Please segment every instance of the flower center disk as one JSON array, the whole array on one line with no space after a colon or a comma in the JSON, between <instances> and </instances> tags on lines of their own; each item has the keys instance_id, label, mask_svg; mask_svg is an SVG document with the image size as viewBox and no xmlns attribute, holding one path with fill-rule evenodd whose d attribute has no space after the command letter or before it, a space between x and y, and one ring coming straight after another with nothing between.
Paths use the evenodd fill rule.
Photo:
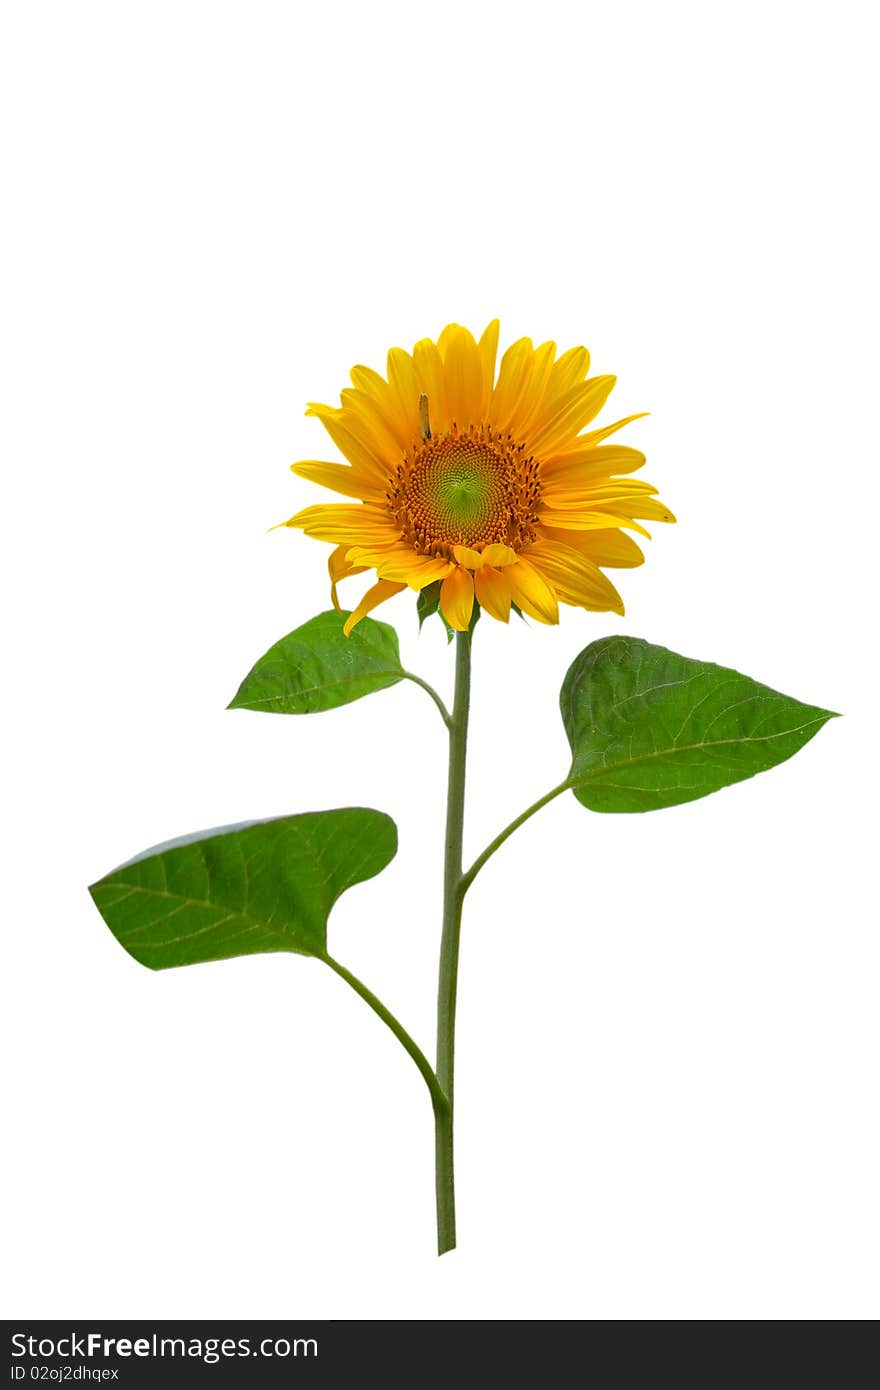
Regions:
<instances>
[{"instance_id":1,"label":"flower center disk","mask_svg":"<svg viewBox=\"0 0 880 1390\"><path fill-rule=\"evenodd\" d=\"M535 538L539 489L537 465L509 435L501 435L485 424L421 440L398 467L387 494L388 507L400 527L402 536L417 552L451 558L454 545L480 548L496 541L518 549Z\"/></svg>"}]
</instances>

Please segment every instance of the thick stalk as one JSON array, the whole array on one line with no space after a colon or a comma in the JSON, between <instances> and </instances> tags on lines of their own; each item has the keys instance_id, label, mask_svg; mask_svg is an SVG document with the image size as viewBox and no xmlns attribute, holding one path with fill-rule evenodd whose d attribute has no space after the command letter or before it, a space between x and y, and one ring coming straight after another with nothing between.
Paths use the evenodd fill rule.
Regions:
<instances>
[{"instance_id":1,"label":"thick stalk","mask_svg":"<svg viewBox=\"0 0 880 1390\"><path fill-rule=\"evenodd\" d=\"M456 662L454 703L449 725L449 752L444 872L443 918L438 985L437 1050L436 1076L449 1108L435 1111L435 1159L438 1253L442 1255L456 1245L455 1223L453 1119L455 1015L463 890L462 854L467 739L470 693L471 633L456 634Z\"/></svg>"}]
</instances>

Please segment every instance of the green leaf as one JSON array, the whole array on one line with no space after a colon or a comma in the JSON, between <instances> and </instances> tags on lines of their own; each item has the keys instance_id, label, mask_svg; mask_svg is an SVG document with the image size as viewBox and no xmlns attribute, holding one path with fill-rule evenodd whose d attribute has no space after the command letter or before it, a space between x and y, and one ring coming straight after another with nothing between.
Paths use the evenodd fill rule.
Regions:
<instances>
[{"instance_id":1,"label":"green leaf","mask_svg":"<svg viewBox=\"0 0 880 1390\"><path fill-rule=\"evenodd\" d=\"M326 950L326 923L332 907L343 891L378 874L397 853L397 830L392 818L375 810L356 808L304 814L203 832L153 848L107 875L89 888L97 908L121 945L141 964L158 969L257 953L286 951L321 956Z\"/></svg>"},{"instance_id":2,"label":"green leaf","mask_svg":"<svg viewBox=\"0 0 880 1390\"><path fill-rule=\"evenodd\" d=\"M277 642L252 668L228 707L286 714L312 713L338 707L395 684L404 678L396 633L393 627L369 618L362 619L347 638L342 632L346 616L331 610L315 617Z\"/></svg>"},{"instance_id":3,"label":"green leaf","mask_svg":"<svg viewBox=\"0 0 880 1390\"><path fill-rule=\"evenodd\" d=\"M568 781L581 805L603 812L644 812L687 802L771 768L794 755L834 713L795 700L730 669L684 657L640 639L615 636L592 643L575 659L564 680L560 700L563 720L574 757Z\"/></svg>"},{"instance_id":4,"label":"green leaf","mask_svg":"<svg viewBox=\"0 0 880 1390\"><path fill-rule=\"evenodd\" d=\"M417 599L417 611L420 632L426 619L436 614L440 617L446 631L448 645L454 637L454 630L447 621L440 607L440 601L441 581L437 580L419 591Z\"/></svg>"},{"instance_id":5,"label":"green leaf","mask_svg":"<svg viewBox=\"0 0 880 1390\"><path fill-rule=\"evenodd\" d=\"M418 592L417 601L417 613L420 631L425 620L439 611L441 580L433 582Z\"/></svg>"}]
</instances>

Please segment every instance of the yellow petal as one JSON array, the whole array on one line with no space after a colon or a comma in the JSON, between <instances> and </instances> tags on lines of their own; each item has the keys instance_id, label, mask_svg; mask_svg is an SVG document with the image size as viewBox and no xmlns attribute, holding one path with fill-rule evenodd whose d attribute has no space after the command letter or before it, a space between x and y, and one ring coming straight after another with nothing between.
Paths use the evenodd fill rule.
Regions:
<instances>
[{"instance_id":1,"label":"yellow petal","mask_svg":"<svg viewBox=\"0 0 880 1390\"><path fill-rule=\"evenodd\" d=\"M474 603L474 583L471 575L465 568L456 568L442 583L440 594L440 605L442 612L450 626L459 631L468 631Z\"/></svg>"},{"instance_id":2,"label":"yellow petal","mask_svg":"<svg viewBox=\"0 0 880 1390\"><path fill-rule=\"evenodd\" d=\"M511 547L498 543L491 543L483 549L480 561L482 565L497 568L505 567L516 562L517 554Z\"/></svg>"},{"instance_id":3,"label":"yellow petal","mask_svg":"<svg viewBox=\"0 0 880 1390\"><path fill-rule=\"evenodd\" d=\"M308 506L283 523L287 527L302 529L306 534L319 539L352 546L370 541L382 542L399 540L399 532L395 530L393 522L388 513L365 504L354 506L338 504Z\"/></svg>"},{"instance_id":4,"label":"yellow petal","mask_svg":"<svg viewBox=\"0 0 880 1390\"><path fill-rule=\"evenodd\" d=\"M456 324L446 326L441 334L438 343L444 366L447 409L453 423L462 427L480 421L482 402L482 369L476 342L468 330Z\"/></svg>"},{"instance_id":5,"label":"yellow petal","mask_svg":"<svg viewBox=\"0 0 880 1390\"><path fill-rule=\"evenodd\" d=\"M542 461L540 467L542 493L546 492L550 485L558 483L569 485L581 480L594 480L600 477L609 477L634 472L643 466L646 457L641 451L623 446L584 446L583 448Z\"/></svg>"},{"instance_id":6,"label":"yellow petal","mask_svg":"<svg viewBox=\"0 0 880 1390\"><path fill-rule=\"evenodd\" d=\"M622 599L614 586L594 563L576 550L549 540L535 542L529 547L528 554L552 584L560 600L594 611L614 611L623 614L624 608Z\"/></svg>"},{"instance_id":7,"label":"yellow petal","mask_svg":"<svg viewBox=\"0 0 880 1390\"><path fill-rule=\"evenodd\" d=\"M560 356L554 366L548 390L548 398L556 398L564 394L584 379L589 369L590 355L586 348L580 346L568 350Z\"/></svg>"},{"instance_id":8,"label":"yellow petal","mask_svg":"<svg viewBox=\"0 0 880 1390\"><path fill-rule=\"evenodd\" d=\"M342 579L363 572L366 567L361 565L351 564L346 557L347 547L339 546L333 550L328 558L328 567L331 583L331 599L334 607L339 614L343 611L338 601L337 586Z\"/></svg>"},{"instance_id":9,"label":"yellow petal","mask_svg":"<svg viewBox=\"0 0 880 1390\"><path fill-rule=\"evenodd\" d=\"M650 412L640 412L623 418L599 429L580 436L576 444L595 444L608 437L626 425L641 418L646 418Z\"/></svg>"},{"instance_id":10,"label":"yellow petal","mask_svg":"<svg viewBox=\"0 0 880 1390\"><path fill-rule=\"evenodd\" d=\"M630 526L632 518L637 517L667 523L675 523L676 516L657 498L647 496L627 498L602 504L606 511L624 518L623 525Z\"/></svg>"},{"instance_id":11,"label":"yellow petal","mask_svg":"<svg viewBox=\"0 0 880 1390\"><path fill-rule=\"evenodd\" d=\"M343 627L344 636L349 636L354 627L370 612L379 605L404 589L406 585L402 583L394 583L383 579L374 584L366 593L354 611L350 614Z\"/></svg>"},{"instance_id":12,"label":"yellow petal","mask_svg":"<svg viewBox=\"0 0 880 1390\"><path fill-rule=\"evenodd\" d=\"M389 385L395 392L405 435L403 442L405 449L421 434L418 403L420 392L419 381L412 357L400 348L393 348L388 352L387 365Z\"/></svg>"},{"instance_id":13,"label":"yellow petal","mask_svg":"<svg viewBox=\"0 0 880 1390\"><path fill-rule=\"evenodd\" d=\"M333 441L348 460L354 465L358 467L380 484L388 478L389 470L387 466L350 428L350 422L344 423L342 410L315 403L311 403L305 414L319 418Z\"/></svg>"},{"instance_id":14,"label":"yellow petal","mask_svg":"<svg viewBox=\"0 0 880 1390\"><path fill-rule=\"evenodd\" d=\"M374 369L358 364L350 372L352 383L357 390L371 399L393 437L398 451L403 451L411 444L413 437L412 411L405 409L401 398L391 382L386 380Z\"/></svg>"},{"instance_id":15,"label":"yellow petal","mask_svg":"<svg viewBox=\"0 0 880 1390\"><path fill-rule=\"evenodd\" d=\"M631 503L654 495L658 492L654 486L641 480L623 479L603 480L601 484L570 486L556 485L542 490L542 502L556 511L578 510L586 507L609 510L611 506L625 506L628 511Z\"/></svg>"},{"instance_id":16,"label":"yellow petal","mask_svg":"<svg viewBox=\"0 0 880 1390\"><path fill-rule=\"evenodd\" d=\"M542 509L539 518L542 527L578 531L601 530L624 526L648 537L648 532L632 519L616 515L612 507L599 511L586 506L581 510L562 510Z\"/></svg>"},{"instance_id":17,"label":"yellow petal","mask_svg":"<svg viewBox=\"0 0 880 1390\"><path fill-rule=\"evenodd\" d=\"M491 397L494 387L498 340L500 324L498 318L489 323L479 341L478 349L482 370L482 396L480 410L480 418L486 418Z\"/></svg>"},{"instance_id":18,"label":"yellow petal","mask_svg":"<svg viewBox=\"0 0 880 1390\"><path fill-rule=\"evenodd\" d=\"M543 575L531 564L520 556L515 564L506 568L504 574L509 583L513 600L523 612L546 624L554 624L558 622L558 606L555 593Z\"/></svg>"},{"instance_id":19,"label":"yellow petal","mask_svg":"<svg viewBox=\"0 0 880 1390\"><path fill-rule=\"evenodd\" d=\"M644 561L644 554L634 540L621 529L605 529L585 531L558 530L541 526L538 538L558 541L581 553L598 566L627 568L641 565Z\"/></svg>"},{"instance_id":20,"label":"yellow petal","mask_svg":"<svg viewBox=\"0 0 880 1390\"><path fill-rule=\"evenodd\" d=\"M529 432L528 445L534 452L547 453L560 450L562 445L574 440L580 430L598 414L616 382L616 376L599 376L588 380L574 387L562 397L553 412L533 430Z\"/></svg>"},{"instance_id":21,"label":"yellow petal","mask_svg":"<svg viewBox=\"0 0 880 1390\"><path fill-rule=\"evenodd\" d=\"M304 460L291 465L291 469L296 475L347 496L380 502L384 500L385 493L382 487L354 466L311 460Z\"/></svg>"},{"instance_id":22,"label":"yellow petal","mask_svg":"<svg viewBox=\"0 0 880 1390\"><path fill-rule=\"evenodd\" d=\"M438 580L443 579L453 571L454 567L452 563L439 558L428 563L413 574L408 582L408 586L415 591L419 591Z\"/></svg>"},{"instance_id":23,"label":"yellow petal","mask_svg":"<svg viewBox=\"0 0 880 1390\"><path fill-rule=\"evenodd\" d=\"M524 438L532 425L542 419L556 352L556 343L546 342L536 348L533 356L527 390L521 395L509 418L508 423L512 433Z\"/></svg>"},{"instance_id":24,"label":"yellow petal","mask_svg":"<svg viewBox=\"0 0 880 1390\"><path fill-rule=\"evenodd\" d=\"M355 388L346 388L340 393L343 409L343 423L364 443L366 448L384 464L386 476L396 470L403 446L395 435L394 425L397 414L396 407L380 406L372 396Z\"/></svg>"},{"instance_id":25,"label":"yellow petal","mask_svg":"<svg viewBox=\"0 0 880 1390\"><path fill-rule=\"evenodd\" d=\"M410 550L405 553L393 552L384 557L377 559L375 566L378 574L382 577L405 583L409 587L417 591L438 579L444 578L453 567L450 562L440 558L421 556Z\"/></svg>"},{"instance_id":26,"label":"yellow petal","mask_svg":"<svg viewBox=\"0 0 880 1390\"><path fill-rule=\"evenodd\" d=\"M349 561L369 567L374 567L382 560L396 553L412 554L412 548L404 542L398 534L392 537L384 537L380 539L367 539L351 544L347 552Z\"/></svg>"},{"instance_id":27,"label":"yellow petal","mask_svg":"<svg viewBox=\"0 0 880 1390\"><path fill-rule=\"evenodd\" d=\"M534 350L530 338L522 338L509 347L502 357L497 381L489 408L488 420L500 430L505 429L528 382Z\"/></svg>"},{"instance_id":28,"label":"yellow petal","mask_svg":"<svg viewBox=\"0 0 880 1390\"><path fill-rule=\"evenodd\" d=\"M485 566L478 569L473 577L476 597L481 607L493 617L505 623L509 620L511 601L511 592L510 585L505 574L489 567Z\"/></svg>"},{"instance_id":29,"label":"yellow petal","mask_svg":"<svg viewBox=\"0 0 880 1390\"><path fill-rule=\"evenodd\" d=\"M451 421L447 407L444 365L437 346L431 339L424 339L415 344L413 355L414 365L418 380L420 392L427 395L431 429L434 434L446 432L449 428Z\"/></svg>"},{"instance_id":30,"label":"yellow petal","mask_svg":"<svg viewBox=\"0 0 880 1390\"><path fill-rule=\"evenodd\" d=\"M389 386L385 379L374 369L362 364L358 364L350 369L350 378L354 387L375 396L379 403L387 403L389 395Z\"/></svg>"},{"instance_id":31,"label":"yellow petal","mask_svg":"<svg viewBox=\"0 0 880 1390\"><path fill-rule=\"evenodd\" d=\"M456 561L461 565L471 570L479 568L484 562L480 553L468 547L461 545L457 545L453 547L453 553Z\"/></svg>"}]
</instances>

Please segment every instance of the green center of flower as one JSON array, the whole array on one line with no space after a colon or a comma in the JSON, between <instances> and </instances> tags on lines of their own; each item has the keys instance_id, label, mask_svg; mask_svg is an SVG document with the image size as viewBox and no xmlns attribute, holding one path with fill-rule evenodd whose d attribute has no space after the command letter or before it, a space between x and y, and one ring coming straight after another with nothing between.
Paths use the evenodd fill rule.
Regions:
<instances>
[{"instance_id":1,"label":"green center of flower","mask_svg":"<svg viewBox=\"0 0 880 1390\"><path fill-rule=\"evenodd\" d=\"M472 538L492 524L501 492L494 459L484 451L462 451L452 448L444 458L441 450L436 451L439 456L427 462L413 480L412 500L419 502L441 530L451 535L459 530Z\"/></svg>"},{"instance_id":2,"label":"green center of flower","mask_svg":"<svg viewBox=\"0 0 880 1390\"><path fill-rule=\"evenodd\" d=\"M507 436L499 436L488 426L471 427L465 432L454 430L445 435L423 439L399 467L387 494L388 507L400 525L402 536L420 553L450 557L455 544L479 548L495 541L518 548L534 537L538 491L537 465Z\"/></svg>"}]
</instances>

